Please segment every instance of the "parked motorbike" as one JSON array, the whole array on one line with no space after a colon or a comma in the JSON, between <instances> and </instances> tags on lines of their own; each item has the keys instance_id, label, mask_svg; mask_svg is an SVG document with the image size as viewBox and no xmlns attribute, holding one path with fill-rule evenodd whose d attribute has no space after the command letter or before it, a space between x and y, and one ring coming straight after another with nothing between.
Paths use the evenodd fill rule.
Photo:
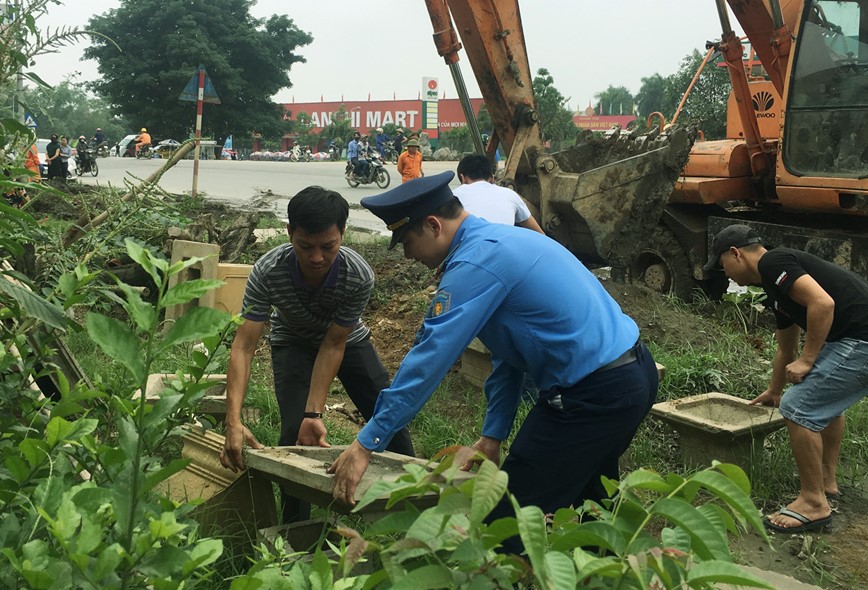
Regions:
<instances>
[{"instance_id":1,"label":"parked motorbike","mask_svg":"<svg viewBox=\"0 0 868 590\"><path fill-rule=\"evenodd\" d=\"M97 150L93 148L87 148L77 151L76 160L77 171L80 176L88 172L95 177L98 175L98 165L96 160Z\"/></svg>"},{"instance_id":2,"label":"parked motorbike","mask_svg":"<svg viewBox=\"0 0 868 590\"><path fill-rule=\"evenodd\" d=\"M153 154L152 147L151 145L145 145L140 148L136 154L136 159L148 159L152 158Z\"/></svg>"},{"instance_id":3,"label":"parked motorbike","mask_svg":"<svg viewBox=\"0 0 868 590\"><path fill-rule=\"evenodd\" d=\"M380 189L384 189L388 187L390 183L390 176L388 171L384 166L379 154L373 151L368 156L368 170L366 175L356 175L352 162L348 161L345 170L345 177L349 186L354 188L362 184L366 184L375 183Z\"/></svg>"},{"instance_id":4,"label":"parked motorbike","mask_svg":"<svg viewBox=\"0 0 868 590\"><path fill-rule=\"evenodd\" d=\"M342 148L338 145L333 142L328 147L329 158L331 161L335 161L339 160L341 156Z\"/></svg>"}]
</instances>

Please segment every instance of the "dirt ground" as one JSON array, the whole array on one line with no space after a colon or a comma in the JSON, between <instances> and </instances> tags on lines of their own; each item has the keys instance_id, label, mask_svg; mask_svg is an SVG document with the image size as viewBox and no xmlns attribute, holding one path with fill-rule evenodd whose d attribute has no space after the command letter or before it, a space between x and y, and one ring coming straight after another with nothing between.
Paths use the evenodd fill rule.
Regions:
<instances>
[{"instance_id":1,"label":"dirt ground","mask_svg":"<svg viewBox=\"0 0 868 590\"><path fill-rule=\"evenodd\" d=\"M772 535L772 547L768 546L757 534L731 540L731 547L736 559L745 564L791 576L801 581L829 589L868 588L868 506L865 495L860 490L844 488L841 497L834 501L835 518L830 530L806 535ZM375 344L387 368L394 373L410 346L433 290L434 281L425 279L425 271L419 271L419 266L390 258L379 263L370 256L379 283L404 282L406 288L397 290L381 303L373 302L365 319L372 331ZM665 298L640 286L604 281L607 290L637 323L645 341L660 341L669 339L690 344L699 350L715 337L714 331L705 327L693 311L673 304Z\"/></svg>"}]
</instances>

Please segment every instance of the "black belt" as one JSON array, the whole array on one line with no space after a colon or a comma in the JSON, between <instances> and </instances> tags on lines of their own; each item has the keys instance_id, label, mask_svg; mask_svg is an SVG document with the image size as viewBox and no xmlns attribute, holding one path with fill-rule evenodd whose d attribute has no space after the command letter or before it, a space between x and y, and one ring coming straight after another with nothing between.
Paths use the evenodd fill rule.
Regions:
<instances>
[{"instance_id":1,"label":"black belt","mask_svg":"<svg viewBox=\"0 0 868 590\"><path fill-rule=\"evenodd\" d=\"M617 358L609 363L599 368L593 372L598 373L603 372L623 366L637 361L638 359L637 349L639 346L638 340L637 343Z\"/></svg>"}]
</instances>

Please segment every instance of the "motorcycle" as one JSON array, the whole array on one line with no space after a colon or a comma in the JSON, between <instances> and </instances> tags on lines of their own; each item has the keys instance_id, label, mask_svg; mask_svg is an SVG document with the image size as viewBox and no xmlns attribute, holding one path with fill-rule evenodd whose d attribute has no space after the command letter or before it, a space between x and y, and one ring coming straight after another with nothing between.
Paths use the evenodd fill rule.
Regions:
<instances>
[{"instance_id":1,"label":"motorcycle","mask_svg":"<svg viewBox=\"0 0 868 590\"><path fill-rule=\"evenodd\" d=\"M110 149L107 141L103 141L97 145L94 145L95 152L97 157L109 157L110 153Z\"/></svg>"},{"instance_id":2,"label":"motorcycle","mask_svg":"<svg viewBox=\"0 0 868 590\"><path fill-rule=\"evenodd\" d=\"M86 148L77 152L76 159L77 170L79 175L83 175L88 172L95 177L98 175L98 165L96 160L97 150L93 148Z\"/></svg>"},{"instance_id":3,"label":"motorcycle","mask_svg":"<svg viewBox=\"0 0 868 590\"><path fill-rule=\"evenodd\" d=\"M395 150L394 146L394 142L390 140L385 143L385 160L397 164L399 153Z\"/></svg>"},{"instance_id":4,"label":"motorcycle","mask_svg":"<svg viewBox=\"0 0 868 590\"><path fill-rule=\"evenodd\" d=\"M301 161L308 162L312 160L312 153L309 147L305 146L303 147L296 143L290 151L290 161L296 162Z\"/></svg>"},{"instance_id":5,"label":"motorcycle","mask_svg":"<svg viewBox=\"0 0 868 590\"><path fill-rule=\"evenodd\" d=\"M151 145L143 145L136 153L136 159L151 159L153 154Z\"/></svg>"},{"instance_id":6,"label":"motorcycle","mask_svg":"<svg viewBox=\"0 0 868 590\"><path fill-rule=\"evenodd\" d=\"M379 153L372 151L368 156L368 169L366 175L356 175L352 162L348 160L345 170L345 177L349 186L353 188L357 187L361 184L366 184L375 183L380 189L384 189L388 187L390 183L390 176L381 159Z\"/></svg>"},{"instance_id":7,"label":"motorcycle","mask_svg":"<svg viewBox=\"0 0 868 590\"><path fill-rule=\"evenodd\" d=\"M342 148L338 145L332 142L328 147L329 159L332 161L336 161L340 159L342 151Z\"/></svg>"}]
</instances>

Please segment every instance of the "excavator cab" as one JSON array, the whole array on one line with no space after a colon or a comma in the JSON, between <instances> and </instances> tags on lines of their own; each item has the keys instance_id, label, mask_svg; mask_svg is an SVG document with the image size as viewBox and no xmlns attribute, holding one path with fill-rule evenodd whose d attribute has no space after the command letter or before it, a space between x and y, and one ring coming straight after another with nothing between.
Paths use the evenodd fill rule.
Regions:
<instances>
[{"instance_id":1,"label":"excavator cab","mask_svg":"<svg viewBox=\"0 0 868 590\"><path fill-rule=\"evenodd\" d=\"M868 177L868 0L816 0L805 10L795 50L784 135L782 161L788 172L796 176L809 177L862 179Z\"/></svg>"}]
</instances>

